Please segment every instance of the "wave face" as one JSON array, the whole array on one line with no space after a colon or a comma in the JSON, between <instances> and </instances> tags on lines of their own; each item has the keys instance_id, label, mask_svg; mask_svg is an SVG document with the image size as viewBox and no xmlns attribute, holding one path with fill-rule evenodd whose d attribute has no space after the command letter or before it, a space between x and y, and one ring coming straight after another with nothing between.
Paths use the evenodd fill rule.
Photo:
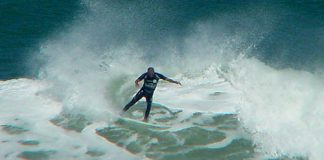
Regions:
<instances>
[{"instance_id":1,"label":"wave face","mask_svg":"<svg viewBox=\"0 0 324 160\"><path fill-rule=\"evenodd\" d=\"M29 44L30 50L15 44L13 48L1 51L1 58L5 60L8 55L3 53L18 49L27 56L12 56L17 62L1 61L1 69L22 61L20 72L8 68L1 76L8 81L0 81L1 131L0 129L1 147L0 156L4 159L62 159L147 159L167 160L172 159L226 159L230 160L253 159L271 160L276 159L303 159L320 160L324 158L322 151L324 140L321 136L324 130L322 123L324 115L323 106L320 98L324 96L323 69L323 31L324 15L322 2L264 2L187 1L158 2L92 1L85 0L64 4L30 4L36 8L48 7L47 12L50 18L39 26L39 33L30 41L25 38L30 37L31 32L18 33L20 41ZM127 119L141 120L146 102L141 101L133 107L122 117L118 115L123 107L137 90L133 85L135 79L150 66L154 66L157 71L182 82L183 87L161 81L155 93L150 125ZM42 19L39 9L30 9L30 16ZM9 79L23 75L34 76L33 79ZM18 15L27 8L20 4ZM11 2L3 2L4 6L12 6ZM18 17L10 11L8 16ZM21 19L16 25L27 20ZM56 11L63 14L57 16ZM9 27L1 30L13 29ZM36 30L32 24L31 29Z\"/></svg>"}]
</instances>

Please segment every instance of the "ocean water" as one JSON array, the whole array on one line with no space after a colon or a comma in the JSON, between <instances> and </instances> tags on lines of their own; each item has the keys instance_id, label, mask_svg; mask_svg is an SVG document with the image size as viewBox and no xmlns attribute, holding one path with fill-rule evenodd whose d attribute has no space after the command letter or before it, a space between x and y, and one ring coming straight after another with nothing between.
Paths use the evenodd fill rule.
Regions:
<instances>
[{"instance_id":1,"label":"ocean water","mask_svg":"<svg viewBox=\"0 0 324 160\"><path fill-rule=\"evenodd\" d=\"M0 159L9 160L21 159L36 160L76 159L117 160L143 159L166 160L322 160L324 144L324 113L322 99L324 95L323 71L324 57L323 53L324 33L324 1L195 1L117 1L95 0L57 1L14 1L0 1L0 128ZM161 81L154 94L151 114L148 124L132 121L126 118L141 120L146 107L145 100L140 101L121 117L119 112L138 90L134 85L134 80L150 66L153 66L159 72L173 79L181 81L182 86Z\"/></svg>"}]
</instances>

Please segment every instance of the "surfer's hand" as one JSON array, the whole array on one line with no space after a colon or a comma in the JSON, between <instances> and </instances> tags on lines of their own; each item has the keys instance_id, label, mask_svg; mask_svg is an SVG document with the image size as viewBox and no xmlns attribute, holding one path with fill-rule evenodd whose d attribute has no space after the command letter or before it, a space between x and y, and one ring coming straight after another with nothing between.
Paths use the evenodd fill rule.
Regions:
<instances>
[{"instance_id":1,"label":"surfer's hand","mask_svg":"<svg viewBox=\"0 0 324 160\"><path fill-rule=\"evenodd\" d=\"M180 82L181 81L176 81L176 84L183 86L182 85Z\"/></svg>"},{"instance_id":2,"label":"surfer's hand","mask_svg":"<svg viewBox=\"0 0 324 160\"><path fill-rule=\"evenodd\" d=\"M135 82L135 85L138 89L139 85L139 81L138 78Z\"/></svg>"}]
</instances>

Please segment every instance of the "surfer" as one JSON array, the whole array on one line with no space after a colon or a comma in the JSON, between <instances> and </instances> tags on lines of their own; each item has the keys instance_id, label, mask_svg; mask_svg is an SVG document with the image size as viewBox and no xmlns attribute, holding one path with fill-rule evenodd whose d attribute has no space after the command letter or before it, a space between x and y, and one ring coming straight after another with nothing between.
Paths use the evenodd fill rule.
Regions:
<instances>
[{"instance_id":1,"label":"surfer","mask_svg":"<svg viewBox=\"0 0 324 160\"><path fill-rule=\"evenodd\" d=\"M156 87L160 78L167 81L173 83L181 85L182 84L178 81L176 81L166 77L163 75L159 73L155 72L153 67L149 67L147 70L147 72L142 74L139 78L136 79L135 83L136 87L139 87L139 82L143 80L144 80L144 83L140 90L137 93L132 99L123 109L124 113L126 111L133 105L143 97L145 97L146 98L147 106L144 118L144 121L147 121L150 112L152 101L153 94Z\"/></svg>"}]
</instances>

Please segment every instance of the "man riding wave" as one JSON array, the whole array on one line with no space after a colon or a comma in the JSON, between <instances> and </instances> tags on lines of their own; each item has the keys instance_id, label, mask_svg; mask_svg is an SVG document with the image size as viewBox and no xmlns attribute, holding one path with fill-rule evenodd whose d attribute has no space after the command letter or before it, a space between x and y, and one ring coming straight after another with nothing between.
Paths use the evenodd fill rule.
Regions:
<instances>
[{"instance_id":1,"label":"man riding wave","mask_svg":"<svg viewBox=\"0 0 324 160\"><path fill-rule=\"evenodd\" d=\"M173 83L181 85L182 84L178 81L176 81L166 77L163 75L159 73L155 72L153 67L149 67L146 73L143 73L140 77L136 79L135 84L138 88L140 80L141 81L144 80L144 83L140 90L137 93L132 99L123 109L124 113L126 111L138 101L142 98L144 97L146 98L147 106L146 113L145 111L144 121L147 121L150 112L152 101L153 95L158 83L159 79L160 79Z\"/></svg>"}]
</instances>

